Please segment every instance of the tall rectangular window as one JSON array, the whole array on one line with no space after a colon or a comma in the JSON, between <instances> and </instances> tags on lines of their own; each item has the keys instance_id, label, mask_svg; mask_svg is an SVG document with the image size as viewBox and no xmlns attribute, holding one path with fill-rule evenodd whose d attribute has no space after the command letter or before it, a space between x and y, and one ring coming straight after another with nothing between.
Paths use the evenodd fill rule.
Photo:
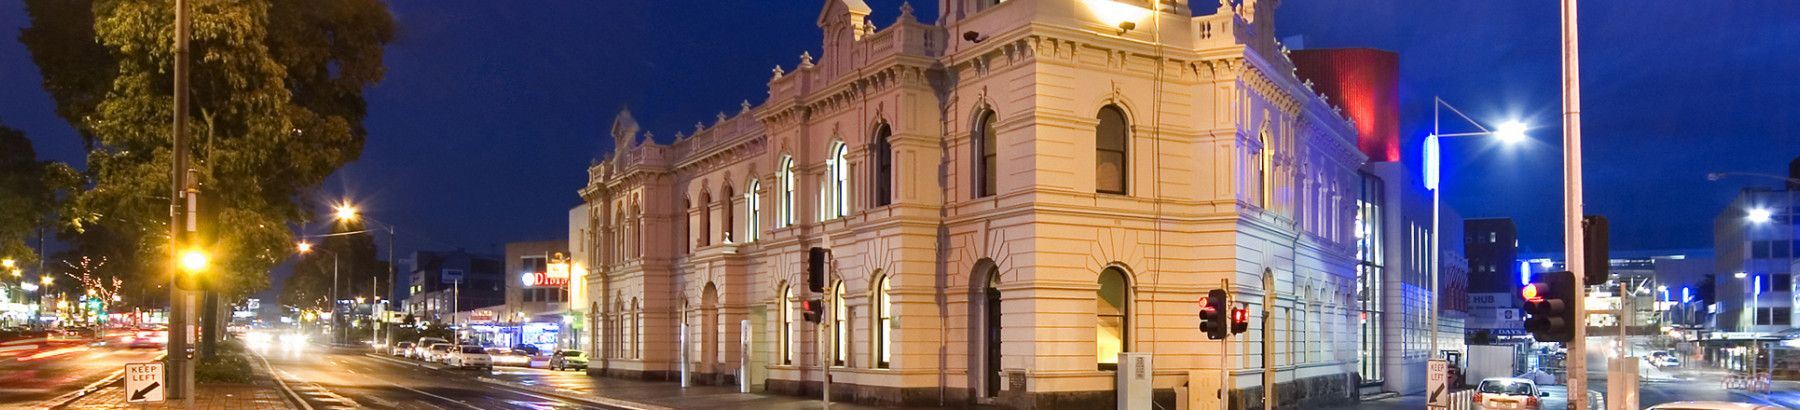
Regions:
<instances>
[{"instance_id":1,"label":"tall rectangular window","mask_svg":"<svg viewBox=\"0 0 1800 410\"><path fill-rule=\"evenodd\" d=\"M1366 384L1380 383L1383 379L1382 366L1384 362L1382 328L1382 303L1385 243L1383 218L1385 189L1382 180L1363 172L1355 217L1356 253L1358 261L1357 285L1355 298L1359 333L1358 358L1362 382Z\"/></svg>"}]
</instances>

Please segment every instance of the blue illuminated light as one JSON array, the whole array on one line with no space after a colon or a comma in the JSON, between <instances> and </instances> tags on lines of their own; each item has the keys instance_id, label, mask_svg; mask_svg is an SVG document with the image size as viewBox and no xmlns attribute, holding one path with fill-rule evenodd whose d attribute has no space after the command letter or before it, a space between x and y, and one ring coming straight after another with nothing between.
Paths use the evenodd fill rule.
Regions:
<instances>
[{"instance_id":1,"label":"blue illuminated light","mask_svg":"<svg viewBox=\"0 0 1800 410\"><path fill-rule=\"evenodd\" d=\"M1691 288L1683 286L1682 291L1682 299L1684 303L1692 302Z\"/></svg>"},{"instance_id":2,"label":"blue illuminated light","mask_svg":"<svg viewBox=\"0 0 1800 410\"><path fill-rule=\"evenodd\" d=\"M1519 272L1521 285L1529 285L1531 277L1530 265L1529 261L1519 261Z\"/></svg>"},{"instance_id":3,"label":"blue illuminated light","mask_svg":"<svg viewBox=\"0 0 1800 410\"><path fill-rule=\"evenodd\" d=\"M1423 178L1426 189L1436 191L1439 187L1441 160L1438 135L1430 135L1425 139L1423 153L1424 157L1425 167Z\"/></svg>"},{"instance_id":4,"label":"blue illuminated light","mask_svg":"<svg viewBox=\"0 0 1800 410\"><path fill-rule=\"evenodd\" d=\"M1754 277L1754 286L1755 288L1754 295L1759 297L1762 292L1761 286L1762 282L1762 279L1760 275Z\"/></svg>"}]
</instances>

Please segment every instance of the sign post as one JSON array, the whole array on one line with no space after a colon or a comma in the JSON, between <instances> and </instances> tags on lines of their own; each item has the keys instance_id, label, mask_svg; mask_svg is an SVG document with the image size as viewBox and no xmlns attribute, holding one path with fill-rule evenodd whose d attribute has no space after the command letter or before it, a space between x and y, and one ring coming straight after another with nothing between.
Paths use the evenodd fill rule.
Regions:
<instances>
[{"instance_id":1,"label":"sign post","mask_svg":"<svg viewBox=\"0 0 1800 410\"><path fill-rule=\"evenodd\" d=\"M1428 362L1427 399L1427 406L1432 409L1448 409L1450 402L1450 392L1448 388L1448 361L1439 359L1433 359Z\"/></svg>"},{"instance_id":2,"label":"sign post","mask_svg":"<svg viewBox=\"0 0 1800 410\"><path fill-rule=\"evenodd\" d=\"M160 362L128 363L125 368L125 392L128 403L142 403L161 402L165 400L166 385L165 381L164 364Z\"/></svg>"}]
</instances>

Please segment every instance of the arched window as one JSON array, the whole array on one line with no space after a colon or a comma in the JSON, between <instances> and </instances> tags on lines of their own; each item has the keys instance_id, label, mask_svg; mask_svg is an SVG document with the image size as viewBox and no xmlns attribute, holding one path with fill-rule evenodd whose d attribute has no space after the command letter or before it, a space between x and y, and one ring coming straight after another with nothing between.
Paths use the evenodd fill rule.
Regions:
<instances>
[{"instance_id":1,"label":"arched window","mask_svg":"<svg viewBox=\"0 0 1800 410\"><path fill-rule=\"evenodd\" d=\"M782 328L778 336L780 340L778 341L783 366L793 364L794 352L793 344L795 338L793 333L796 329L794 322L793 301L793 291L791 287L784 285L781 292L779 304L780 321Z\"/></svg>"},{"instance_id":2,"label":"arched window","mask_svg":"<svg viewBox=\"0 0 1800 410\"><path fill-rule=\"evenodd\" d=\"M744 237L744 242L754 242L760 239L760 200L758 194L760 190L760 182L757 180L751 180L745 193L746 224L745 228Z\"/></svg>"},{"instance_id":3,"label":"arched window","mask_svg":"<svg viewBox=\"0 0 1800 410\"><path fill-rule=\"evenodd\" d=\"M790 227L795 221L795 210L794 195L796 182L793 157L784 155L779 163L778 180L780 187L778 199L778 217L777 227Z\"/></svg>"},{"instance_id":4,"label":"arched window","mask_svg":"<svg viewBox=\"0 0 1800 410\"><path fill-rule=\"evenodd\" d=\"M849 311L844 283L840 281L834 285L833 294L833 331L834 335L833 360L835 366L845 366L847 362L849 343Z\"/></svg>"},{"instance_id":5,"label":"arched window","mask_svg":"<svg viewBox=\"0 0 1800 410\"><path fill-rule=\"evenodd\" d=\"M1127 351L1129 344L1129 292L1127 280L1123 271L1116 267L1110 267L1101 272L1098 279L1099 288L1096 299L1097 361L1099 370L1116 370L1119 352Z\"/></svg>"},{"instance_id":6,"label":"arched window","mask_svg":"<svg viewBox=\"0 0 1800 410\"><path fill-rule=\"evenodd\" d=\"M1101 108L1098 115L1099 123L1096 134L1096 192L1114 194L1126 194L1129 170L1128 158L1129 126L1122 110L1113 104Z\"/></svg>"},{"instance_id":7,"label":"arched window","mask_svg":"<svg viewBox=\"0 0 1800 410\"><path fill-rule=\"evenodd\" d=\"M832 144L826 161L828 185L825 190L825 196L822 206L821 220L826 220L848 216L849 204L849 164L847 160L847 145L840 141Z\"/></svg>"},{"instance_id":8,"label":"arched window","mask_svg":"<svg viewBox=\"0 0 1800 410\"><path fill-rule=\"evenodd\" d=\"M1268 133L1266 129L1258 135L1259 149L1256 154L1257 197L1258 206L1268 208L1272 205L1273 177L1271 170L1273 166L1273 147Z\"/></svg>"},{"instance_id":9,"label":"arched window","mask_svg":"<svg viewBox=\"0 0 1800 410\"><path fill-rule=\"evenodd\" d=\"M993 111L983 111L979 116L974 129L972 145L974 149L974 193L976 198L995 196L997 189L997 138L995 126L996 119Z\"/></svg>"},{"instance_id":10,"label":"arched window","mask_svg":"<svg viewBox=\"0 0 1800 410\"><path fill-rule=\"evenodd\" d=\"M711 220L713 203L710 192L703 191L700 198L699 219L699 225L697 230L698 236L698 243L697 247L703 246L707 246L711 244Z\"/></svg>"},{"instance_id":11,"label":"arched window","mask_svg":"<svg viewBox=\"0 0 1800 410\"><path fill-rule=\"evenodd\" d=\"M722 207L721 213L720 238L721 243L730 243L736 240L733 233L735 228L734 222L735 209L732 189L727 185L721 197Z\"/></svg>"},{"instance_id":12,"label":"arched window","mask_svg":"<svg viewBox=\"0 0 1800 410\"><path fill-rule=\"evenodd\" d=\"M891 128L885 123L879 126L876 131L873 145L875 169L874 181L874 205L878 207L892 204L893 194L892 190L893 184L893 174L892 147L890 142Z\"/></svg>"},{"instance_id":13,"label":"arched window","mask_svg":"<svg viewBox=\"0 0 1800 410\"><path fill-rule=\"evenodd\" d=\"M873 328L875 335L874 339L876 352L875 356L876 368L890 368L891 346L891 303L889 295L890 289L890 276L884 275L879 278L872 307L875 311L876 324Z\"/></svg>"}]
</instances>

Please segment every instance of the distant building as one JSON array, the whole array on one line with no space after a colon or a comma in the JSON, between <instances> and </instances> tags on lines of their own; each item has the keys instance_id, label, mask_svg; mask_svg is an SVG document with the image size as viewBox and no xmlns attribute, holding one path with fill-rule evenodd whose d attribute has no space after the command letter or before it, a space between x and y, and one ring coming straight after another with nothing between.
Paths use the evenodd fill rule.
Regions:
<instances>
[{"instance_id":1,"label":"distant building","mask_svg":"<svg viewBox=\"0 0 1800 410\"><path fill-rule=\"evenodd\" d=\"M1463 220L1448 205L1441 209L1439 235L1432 231L1432 194L1403 160L1420 160L1423 155L1403 155L1398 123L1398 54L1389 51L1364 48L1296 50L1291 53L1298 75L1314 83L1314 88L1333 101L1339 101L1358 130L1357 148L1370 159L1360 169L1354 232L1358 260L1356 293L1359 391L1364 394L1387 392L1408 394L1424 392L1426 362L1430 357L1430 312L1441 312L1437 334L1440 351L1464 351L1464 322L1467 315L1467 263L1459 240ZM1431 266L1439 266L1439 309L1432 309ZM1431 255L1432 238L1440 238L1438 258Z\"/></svg>"},{"instance_id":2,"label":"distant building","mask_svg":"<svg viewBox=\"0 0 1800 410\"><path fill-rule=\"evenodd\" d=\"M1793 275L1796 262L1796 239L1800 234L1800 184L1789 182L1773 186L1753 186L1742 189L1734 200L1718 214L1714 221L1715 281L1717 295L1715 320L1717 329L1734 333L1715 337L1722 343L1752 340L1769 340L1779 333L1794 328L1795 321ZM1790 164L1791 178L1800 179L1800 157Z\"/></svg>"},{"instance_id":3,"label":"distant building","mask_svg":"<svg viewBox=\"0 0 1800 410\"><path fill-rule=\"evenodd\" d=\"M479 307L504 304L504 276L501 258L493 256L474 254L460 250L446 252L420 251L412 255L413 266L409 273L409 288L405 311L420 320L438 323L447 322L453 312Z\"/></svg>"},{"instance_id":4,"label":"distant building","mask_svg":"<svg viewBox=\"0 0 1800 410\"><path fill-rule=\"evenodd\" d=\"M1479 218L1465 220L1463 241L1469 260L1469 293L1471 310L1467 331L1470 337L1482 343L1501 343L1523 341L1529 338L1523 327L1523 300L1518 292L1524 280L1518 255L1517 228L1511 218Z\"/></svg>"}]
</instances>

